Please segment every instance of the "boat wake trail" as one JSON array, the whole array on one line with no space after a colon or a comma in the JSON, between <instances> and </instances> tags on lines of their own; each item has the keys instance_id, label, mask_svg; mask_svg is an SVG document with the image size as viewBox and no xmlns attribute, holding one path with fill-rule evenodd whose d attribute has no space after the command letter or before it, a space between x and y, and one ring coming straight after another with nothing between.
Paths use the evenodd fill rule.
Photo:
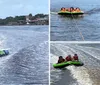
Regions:
<instances>
[{"instance_id":1,"label":"boat wake trail","mask_svg":"<svg viewBox=\"0 0 100 85\"><path fill-rule=\"evenodd\" d=\"M55 12L50 12L50 14L54 14L57 15L59 13Z\"/></svg>"},{"instance_id":2,"label":"boat wake trail","mask_svg":"<svg viewBox=\"0 0 100 85\"><path fill-rule=\"evenodd\" d=\"M56 63L58 59L58 56L62 55L64 58L68 55L70 54L73 55L76 53L79 55L79 60L81 60L84 64L85 65L81 67L69 66L65 68L70 71L70 72L71 73L66 75L70 75L70 79L71 77L75 80L72 80L73 84L71 82L68 84L66 85L94 85L92 84L99 85L97 82L100 83L98 80L99 75L98 74L99 68L98 70L99 67L100 69L100 59L99 57L100 53L100 49L95 47L94 46L98 45L96 44L93 46L92 44L91 46L82 44L63 44L57 43L59 44L52 43L51 46L51 75L55 76L54 75L54 69L56 73L56 71L52 66L52 64ZM57 84L56 85L58 84L59 85L57 82L57 80L60 81L63 76L64 74L65 76L66 72L61 74L63 74L63 75L61 75L57 74L61 77L56 79L58 80L55 79ZM91 74L93 73L95 72L95 77L94 78ZM65 80L63 84L66 84L67 83L67 79L66 82ZM51 78L53 82L53 78L51 76ZM92 69L95 69L95 71L94 70ZM95 78L95 82L94 80ZM96 64L93 64L94 63ZM98 78L97 76L98 75Z\"/></svg>"},{"instance_id":3,"label":"boat wake trail","mask_svg":"<svg viewBox=\"0 0 100 85\"><path fill-rule=\"evenodd\" d=\"M100 8L94 8L86 12L85 13L85 14L89 14L90 15L95 14L100 12Z\"/></svg>"},{"instance_id":4,"label":"boat wake trail","mask_svg":"<svg viewBox=\"0 0 100 85\"><path fill-rule=\"evenodd\" d=\"M0 45L1 45L0 49L8 49L10 53L10 56L0 57L0 75L0 85L20 85L18 84L23 85L40 84L47 85L48 83L48 50L48 41L47 43L48 37L48 32L47 28L49 27L42 26L44 27L34 26L29 27L27 26L21 26L7 27L7 26L2 29L0 29L0 41L1 39Z\"/></svg>"},{"instance_id":5,"label":"boat wake trail","mask_svg":"<svg viewBox=\"0 0 100 85\"><path fill-rule=\"evenodd\" d=\"M8 58L8 61L3 65L4 67L0 73L2 73L2 72L6 74L0 74L2 77L3 75L2 81L0 83L2 84L6 83L9 84L13 83L11 84L33 84L31 83L36 84L48 84L48 76L45 75L48 75L48 58L47 60L48 53L47 49L44 48L47 47L48 47L48 43L44 43L46 42L42 43L42 47L41 44L38 46L33 46L35 45L25 48L24 48L17 53L13 55L9 60ZM40 62L43 61L45 62Z\"/></svg>"}]
</instances>

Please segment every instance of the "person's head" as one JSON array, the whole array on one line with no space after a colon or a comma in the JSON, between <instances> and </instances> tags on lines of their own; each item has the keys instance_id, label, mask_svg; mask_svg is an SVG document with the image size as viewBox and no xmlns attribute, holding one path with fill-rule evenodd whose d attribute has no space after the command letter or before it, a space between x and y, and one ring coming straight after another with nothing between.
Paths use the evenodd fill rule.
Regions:
<instances>
[{"instance_id":1,"label":"person's head","mask_svg":"<svg viewBox=\"0 0 100 85\"><path fill-rule=\"evenodd\" d=\"M60 9L63 10L63 8Z\"/></svg>"},{"instance_id":2,"label":"person's head","mask_svg":"<svg viewBox=\"0 0 100 85\"><path fill-rule=\"evenodd\" d=\"M81 9L77 7L76 9L80 10Z\"/></svg>"},{"instance_id":3,"label":"person's head","mask_svg":"<svg viewBox=\"0 0 100 85\"><path fill-rule=\"evenodd\" d=\"M60 9L63 10L65 8L63 7Z\"/></svg>"},{"instance_id":4,"label":"person's head","mask_svg":"<svg viewBox=\"0 0 100 85\"><path fill-rule=\"evenodd\" d=\"M70 7L70 9L74 10L74 7Z\"/></svg>"},{"instance_id":5,"label":"person's head","mask_svg":"<svg viewBox=\"0 0 100 85\"><path fill-rule=\"evenodd\" d=\"M75 12L77 9L78 8L74 8Z\"/></svg>"},{"instance_id":6,"label":"person's head","mask_svg":"<svg viewBox=\"0 0 100 85\"><path fill-rule=\"evenodd\" d=\"M60 56L59 55L59 59L62 59L64 57Z\"/></svg>"},{"instance_id":7,"label":"person's head","mask_svg":"<svg viewBox=\"0 0 100 85\"><path fill-rule=\"evenodd\" d=\"M77 54L74 54L74 56L77 56Z\"/></svg>"},{"instance_id":8,"label":"person's head","mask_svg":"<svg viewBox=\"0 0 100 85\"><path fill-rule=\"evenodd\" d=\"M73 7L70 7L70 12L71 12L75 9Z\"/></svg>"},{"instance_id":9,"label":"person's head","mask_svg":"<svg viewBox=\"0 0 100 85\"><path fill-rule=\"evenodd\" d=\"M71 57L71 55L68 55L68 57Z\"/></svg>"}]
</instances>

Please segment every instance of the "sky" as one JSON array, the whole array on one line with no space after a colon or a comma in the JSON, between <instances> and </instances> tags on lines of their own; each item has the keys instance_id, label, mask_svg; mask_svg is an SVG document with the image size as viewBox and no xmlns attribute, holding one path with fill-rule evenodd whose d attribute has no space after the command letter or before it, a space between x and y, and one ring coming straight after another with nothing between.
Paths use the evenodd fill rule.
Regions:
<instances>
[{"instance_id":1,"label":"sky","mask_svg":"<svg viewBox=\"0 0 100 85\"><path fill-rule=\"evenodd\" d=\"M49 10L48 6L49 8L48 3L49 0L0 0L0 18L5 18L9 16L25 15L29 15L27 14L32 13L32 15L34 15L40 13L48 14L48 10Z\"/></svg>"}]
</instances>

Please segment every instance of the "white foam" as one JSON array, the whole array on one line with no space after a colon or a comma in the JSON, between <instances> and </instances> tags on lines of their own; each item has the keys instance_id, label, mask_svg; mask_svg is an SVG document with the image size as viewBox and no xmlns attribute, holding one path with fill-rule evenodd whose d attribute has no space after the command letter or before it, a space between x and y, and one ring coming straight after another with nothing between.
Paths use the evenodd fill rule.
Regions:
<instances>
[{"instance_id":1,"label":"white foam","mask_svg":"<svg viewBox=\"0 0 100 85\"><path fill-rule=\"evenodd\" d=\"M89 73L88 75L88 70L84 67L80 67L68 66L70 67L66 67L71 71L73 77L77 80L78 84L79 85L93 85L93 82L90 78Z\"/></svg>"},{"instance_id":2,"label":"white foam","mask_svg":"<svg viewBox=\"0 0 100 85\"><path fill-rule=\"evenodd\" d=\"M79 49L84 52L100 60L100 56L99 58L100 54L98 53L100 53L100 49L91 47L84 47L83 49L83 46L78 46Z\"/></svg>"},{"instance_id":3,"label":"white foam","mask_svg":"<svg viewBox=\"0 0 100 85\"><path fill-rule=\"evenodd\" d=\"M50 54L51 55L50 59L51 63L54 63L52 64L57 63L58 57L56 55Z\"/></svg>"}]
</instances>

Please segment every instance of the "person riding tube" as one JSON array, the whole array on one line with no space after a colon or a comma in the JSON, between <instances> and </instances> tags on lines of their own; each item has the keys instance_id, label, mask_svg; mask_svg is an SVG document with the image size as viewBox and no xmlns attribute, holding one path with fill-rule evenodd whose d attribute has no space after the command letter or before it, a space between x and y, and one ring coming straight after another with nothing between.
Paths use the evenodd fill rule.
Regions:
<instances>
[{"instance_id":1,"label":"person riding tube","mask_svg":"<svg viewBox=\"0 0 100 85\"><path fill-rule=\"evenodd\" d=\"M74 7L70 7L70 12L73 12L74 11Z\"/></svg>"},{"instance_id":2,"label":"person riding tube","mask_svg":"<svg viewBox=\"0 0 100 85\"><path fill-rule=\"evenodd\" d=\"M77 11L75 12L81 12L80 8L77 7L75 10Z\"/></svg>"},{"instance_id":3,"label":"person riding tube","mask_svg":"<svg viewBox=\"0 0 100 85\"><path fill-rule=\"evenodd\" d=\"M59 56L58 64L59 63L61 63L65 61L65 59L61 56Z\"/></svg>"},{"instance_id":4,"label":"person riding tube","mask_svg":"<svg viewBox=\"0 0 100 85\"><path fill-rule=\"evenodd\" d=\"M75 54L74 53L73 60L78 61L79 59L78 60L78 56L79 55Z\"/></svg>"},{"instance_id":5,"label":"person riding tube","mask_svg":"<svg viewBox=\"0 0 100 85\"><path fill-rule=\"evenodd\" d=\"M69 55L66 57L66 61L72 61L71 55Z\"/></svg>"},{"instance_id":6,"label":"person riding tube","mask_svg":"<svg viewBox=\"0 0 100 85\"><path fill-rule=\"evenodd\" d=\"M62 7L60 11L66 11L66 8Z\"/></svg>"}]
</instances>

